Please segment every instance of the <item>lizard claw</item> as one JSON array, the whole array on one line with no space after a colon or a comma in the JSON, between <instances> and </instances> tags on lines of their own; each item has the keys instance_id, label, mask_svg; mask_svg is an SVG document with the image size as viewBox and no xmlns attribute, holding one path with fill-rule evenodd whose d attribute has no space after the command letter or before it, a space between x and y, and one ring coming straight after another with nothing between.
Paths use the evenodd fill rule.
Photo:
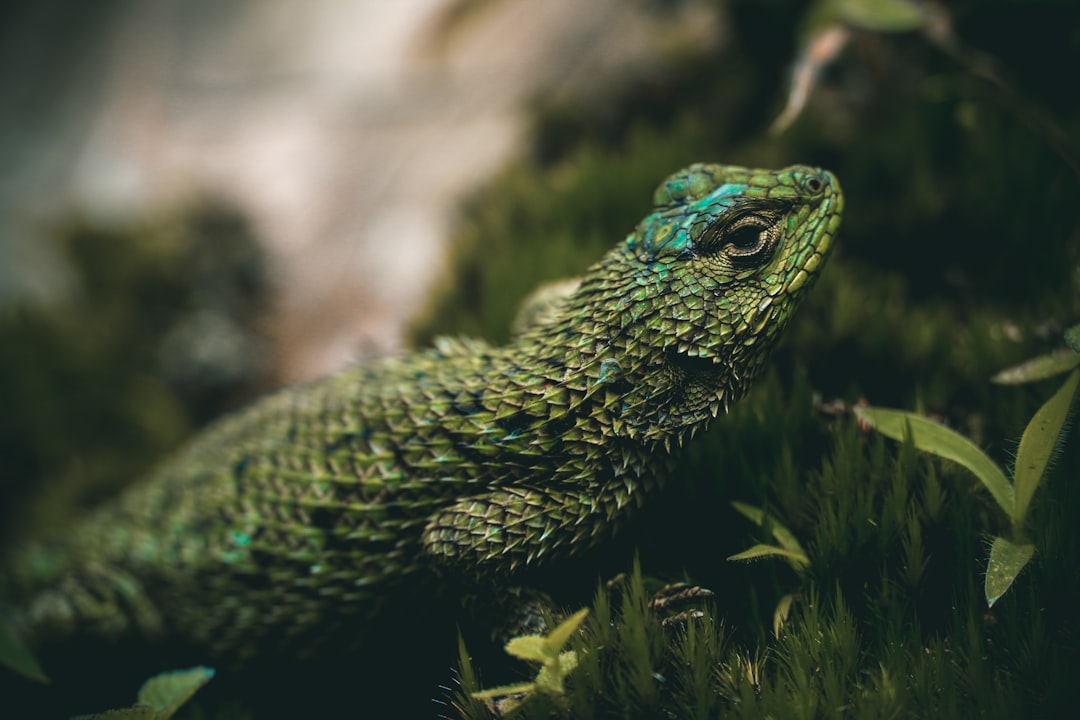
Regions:
<instances>
[{"instance_id":1,"label":"lizard claw","mask_svg":"<svg viewBox=\"0 0 1080 720\"><path fill-rule=\"evenodd\" d=\"M653 595L649 602L649 606L661 619L663 627L670 629L685 626L688 622L699 620L705 617L704 604L715 598L715 593L709 589L683 582L667 584Z\"/></svg>"}]
</instances>

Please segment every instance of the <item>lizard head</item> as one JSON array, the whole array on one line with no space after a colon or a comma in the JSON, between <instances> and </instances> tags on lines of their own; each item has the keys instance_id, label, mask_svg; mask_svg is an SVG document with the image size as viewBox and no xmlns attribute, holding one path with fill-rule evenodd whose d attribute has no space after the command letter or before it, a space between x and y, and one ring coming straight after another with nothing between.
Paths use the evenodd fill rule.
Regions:
<instances>
[{"instance_id":1,"label":"lizard head","mask_svg":"<svg viewBox=\"0 0 1080 720\"><path fill-rule=\"evenodd\" d=\"M805 292L810 288L830 251L843 207L841 189L832 173L802 165L772 171L699 163L669 177L656 189L654 209L619 248L615 249L586 276L578 293L577 318L591 320L589 333L607 346L587 373L597 382L604 382L604 373L621 381L625 391L622 405L633 434L660 437L698 425L735 401L758 373Z\"/></svg>"}]
</instances>

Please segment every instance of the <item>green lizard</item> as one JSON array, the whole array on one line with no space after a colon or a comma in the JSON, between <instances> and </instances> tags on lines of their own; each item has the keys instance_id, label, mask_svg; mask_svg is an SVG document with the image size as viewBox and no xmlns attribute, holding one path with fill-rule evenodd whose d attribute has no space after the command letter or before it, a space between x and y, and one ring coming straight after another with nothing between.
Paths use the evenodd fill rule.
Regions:
<instances>
[{"instance_id":1,"label":"green lizard","mask_svg":"<svg viewBox=\"0 0 1080 720\"><path fill-rule=\"evenodd\" d=\"M332 626L358 635L386 601L418 575L509 579L520 570L581 552L607 538L670 472L676 448L737 399L753 380L829 253L844 204L836 179L827 172L799 165L776 171L696 164L666 179L655 192L655 208L623 242L587 271L577 288L522 331L509 346L496 348L475 340L439 340L433 349L349 369L337 375L281 391L217 422L155 473L85 519L59 543L25 547L9 561L5 593L10 623L33 644L61 642L70 635L159 638L170 634L202 647L243 654L267 637L309 636Z\"/></svg>"}]
</instances>

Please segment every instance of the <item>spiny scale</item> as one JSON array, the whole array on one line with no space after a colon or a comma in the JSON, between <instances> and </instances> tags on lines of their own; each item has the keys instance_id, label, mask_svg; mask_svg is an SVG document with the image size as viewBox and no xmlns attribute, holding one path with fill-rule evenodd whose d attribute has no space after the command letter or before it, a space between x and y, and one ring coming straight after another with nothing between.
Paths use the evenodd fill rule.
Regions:
<instances>
[{"instance_id":1,"label":"spiny scale","mask_svg":"<svg viewBox=\"0 0 1080 720\"><path fill-rule=\"evenodd\" d=\"M572 293L543 310L510 346L496 349L476 340L438 340L433 349L361 367L280 392L218 422L154 474L84 520L61 543L24 548L13 558L4 590L16 627L32 641L60 641L73 634L160 636L171 632L188 641L242 654L265 634L287 631L303 636L338 625L357 635L382 602L420 574L495 579L584 550L608 536L670 470L671 451L744 393L828 254L841 216L842 194L831 173L798 165L775 172L716 165L695 165L664 180L655 194L656 207L629 237L592 267Z\"/></svg>"}]
</instances>

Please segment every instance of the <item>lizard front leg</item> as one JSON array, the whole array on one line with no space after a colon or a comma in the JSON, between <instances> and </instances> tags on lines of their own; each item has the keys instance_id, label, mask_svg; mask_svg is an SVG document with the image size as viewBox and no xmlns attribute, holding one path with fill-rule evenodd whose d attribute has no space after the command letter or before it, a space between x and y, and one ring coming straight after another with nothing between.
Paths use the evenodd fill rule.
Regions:
<instances>
[{"instance_id":1,"label":"lizard front leg","mask_svg":"<svg viewBox=\"0 0 1080 720\"><path fill-rule=\"evenodd\" d=\"M433 515L422 533L424 550L440 564L452 564L475 571L512 572L558 555L568 555L591 546L614 530L628 506L639 505L640 495L627 488L620 492L597 492L597 488L587 486L577 490L520 486L511 486L461 500Z\"/></svg>"},{"instance_id":2,"label":"lizard front leg","mask_svg":"<svg viewBox=\"0 0 1080 720\"><path fill-rule=\"evenodd\" d=\"M492 575L506 575L540 562L566 556L590 546L612 531L623 508L632 501L630 493L595 495L585 490L549 489L513 486L462 499L432 516L423 533L423 549L442 570L463 576L467 584ZM486 628L499 643L518 635L548 631L547 618L557 615L548 596L536 588L517 585L512 580L498 593L464 591L461 601L475 617L487 617Z\"/></svg>"}]
</instances>

